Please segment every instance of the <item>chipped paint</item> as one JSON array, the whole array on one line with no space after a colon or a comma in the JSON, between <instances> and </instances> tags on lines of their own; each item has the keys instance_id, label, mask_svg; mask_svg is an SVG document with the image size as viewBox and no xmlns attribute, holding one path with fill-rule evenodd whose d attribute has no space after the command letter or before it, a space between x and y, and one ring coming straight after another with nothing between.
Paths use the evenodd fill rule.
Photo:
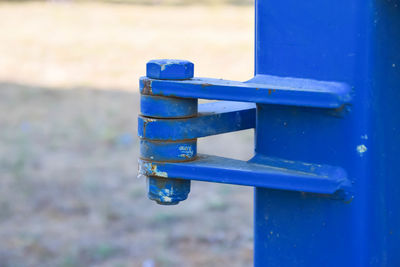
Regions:
<instances>
[{"instance_id":1,"label":"chipped paint","mask_svg":"<svg viewBox=\"0 0 400 267\"><path fill-rule=\"evenodd\" d=\"M175 201L172 199L173 193L173 191L171 191L171 190L167 188L162 188L164 189L159 190L158 196L159 195L161 201L165 203L170 203Z\"/></svg>"},{"instance_id":2,"label":"chipped paint","mask_svg":"<svg viewBox=\"0 0 400 267\"><path fill-rule=\"evenodd\" d=\"M141 91L141 93L147 95L151 95L153 94L152 89L152 80L148 79L144 79L143 82L143 87Z\"/></svg>"},{"instance_id":3,"label":"chipped paint","mask_svg":"<svg viewBox=\"0 0 400 267\"><path fill-rule=\"evenodd\" d=\"M173 202L171 197L165 196L160 196L161 200L164 202Z\"/></svg>"},{"instance_id":4,"label":"chipped paint","mask_svg":"<svg viewBox=\"0 0 400 267\"><path fill-rule=\"evenodd\" d=\"M154 122L157 120L150 118L144 117L143 122L143 136L138 136L143 138L146 137L146 128L148 123Z\"/></svg>"},{"instance_id":5,"label":"chipped paint","mask_svg":"<svg viewBox=\"0 0 400 267\"><path fill-rule=\"evenodd\" d=\"M358 145L356 149L360 156L362 157L365 152L367 152L368 149L367 148L364 144L360 144L362 145Z\"/></svg>"},{"instance_id":6,"label":"chipped paint","mask_svg":"<svg viewBox=\"0 0 400 267\"><path fill-rule=\"evenodd\" d=\"M171 61L167 61L163 64L160 64L161 70L162 71L167 70L165 69L169 66L180 66L180 64L178 64L177 65L176 60L169 60ZM186 65L182 66L186 69L188 68Z\"/></svg>"},{"instance_id":7,"label":"chipped paint","mask_svg":"<svg viewBox=\"0 0 400 267\"><path fill-rule=\"evenodd\" d=\"M141 174L151 176L155 176L159 177L168 178L168 173L166 172L159 171L157 165L153 163L149 162L144 162L142 161L140 165L139 163L139 174Z\"/></svg>"},{"instance_id":8,"label":"chipped paint","mask_svg":"<svg viewBox=\"0 0 400 267\"><path fill-rule=\"evenodd\" d=\"M190 191L190 181L186 180L176 179L166 179L159 177L150 176L147 180L148 193L148 197L153 200L155 200L158 204L165 205L175 205L187 198Z\"/></svg>"},{"instance_id":9,"label":"chipped paint","mask_svg":"<svg viewBox=\"0 0 400 267\"><path fill-rule=\"evenodd\" d=\"M171 190L167 188L164 189L160 191L162 191L162 192L168 195L171 193Z\"/></svg>"}]
</instances>

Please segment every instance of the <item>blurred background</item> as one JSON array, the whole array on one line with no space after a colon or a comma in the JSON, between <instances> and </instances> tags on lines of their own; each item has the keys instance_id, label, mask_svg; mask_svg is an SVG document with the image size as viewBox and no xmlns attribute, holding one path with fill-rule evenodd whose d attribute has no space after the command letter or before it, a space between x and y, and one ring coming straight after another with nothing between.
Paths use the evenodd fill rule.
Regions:
<instances>
[{"instance_id":1,"label":"blurred background","mask_svg":"<svg viewBox=\"0 0 400 267\"><path fill-rule=\"evenodd\" d=\"M138 78L145 74L145 65L148 60L158 58L174 58L191 60L195 65L195 76L242 80L250 78L253 73L254 8L252 0L150 0L54 1L16 1L0 2L0 266L224 266L252 266L253 237L252 228L252 188L196 182L192 182L192 190L188 199L177 206L159 206L146 198L145 180L137 178L138 140L136 136L136 120L139 109ZM249 130L199 140L199 152L247 160L253 153L253 132Z\"/></svg>"}]
</instances>

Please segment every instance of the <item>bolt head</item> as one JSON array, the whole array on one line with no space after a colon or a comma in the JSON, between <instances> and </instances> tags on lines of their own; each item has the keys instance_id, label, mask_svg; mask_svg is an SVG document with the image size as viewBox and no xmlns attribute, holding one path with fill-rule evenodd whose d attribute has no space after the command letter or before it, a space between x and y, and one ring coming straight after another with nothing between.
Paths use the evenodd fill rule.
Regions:
<instances>
[{"instance_id":1,"label":"bolt head","mask_svg":"<svg viewBox=\"0 0 400 267\"><path fill-rule=\"evenodd\" d=\"M187 199L188 195L190 191L190 184L191 184L190 180L177 179L173 179L153 177L147 177L147 183L148 195L149 199L156 201L159 205L175 205L184 200Z\"/></svg>"},{"instance_id":2,"label":"bolt head","mask_svg":"<svg viewBox=\"0 0 400 267\"><path fill-rule=\"evenodd\" d=\"M185 60L159 59L161 60L152 60L148 62L146 67L147 77L154 79L177 80L183 80L193 78L194 74L194 65L192 62Z\"/></svg>"}]
</instances>

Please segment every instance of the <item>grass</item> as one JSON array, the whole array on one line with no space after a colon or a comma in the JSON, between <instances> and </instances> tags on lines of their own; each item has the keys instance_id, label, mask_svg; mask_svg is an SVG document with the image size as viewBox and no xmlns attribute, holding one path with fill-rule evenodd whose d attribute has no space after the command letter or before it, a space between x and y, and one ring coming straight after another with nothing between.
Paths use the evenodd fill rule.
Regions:
<instances>
[{"instance_id":1,"label":"grass","mask_svg":"<svg viewBox=\"0 0 400 267\"><path fill-rule=\"evenodd\" d=\"M107 89L121 89L133 91L137 88L138 77L145 73L145 64L150 58L184 58L194 62L197 76L243 80L251 77L253 73L253 7L216 6L160 7L91 3L66 3L60 4L43 2L13 3L0 3L0 52L2 56L0 62L0 80L54 87L93 87Z\"/></svg>"},{"instance_id":2,"label":"grass","mask_svg":"<svg viewBox=\"0 0 400 267\"><path fill-rule=\"evenodd\" d=\"M233 186L193 182L189 199L174 207L160 207L145 198L145 180L135 178L137 173L138 143L136 136L136 119L139 108L137 89L138 78L145 73L145 61L154 58L185 58L195 62L196 75L241 80L251 77L253 70L253 9L249 7L225 6L141 6L92 2L55 3L43 2L29 2L19 3L1 2L0 8L0 142L0 266L141 266L147 262L158 266L250 266L252 258L252 189ZM246 132L199 139L199 152L247 159L252 153L252 132Z\"/></svg>"}]
</instances>

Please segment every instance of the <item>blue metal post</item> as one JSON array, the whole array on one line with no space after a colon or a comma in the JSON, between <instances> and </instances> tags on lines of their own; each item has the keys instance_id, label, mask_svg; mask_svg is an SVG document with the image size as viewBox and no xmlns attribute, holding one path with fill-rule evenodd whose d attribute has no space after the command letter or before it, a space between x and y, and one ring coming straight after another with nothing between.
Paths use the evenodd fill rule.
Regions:
<instances>
[{"instance_id":1,"label":"blue metal post","mask_svg":"<svg viewBox=\"0 0 400 267\"><path fill-rule=\"evenodd\" d=\"M347 171L353 182L354 199L350 202L333 201L324 197L310 195L299 192L279 191L259 188L255 189L255 266L400 266L400 100L400 1L344 0L329 1L313 0L306 1L290 0L271 1L257 0L256 5L256 74L265 74L289 77L298 77L345 82L353 88L353 100L344 117L327 116L314 109L269 105L257 105L256 153L296 160L324 163L341 166Z\"/></svg>"}]
</instances>

